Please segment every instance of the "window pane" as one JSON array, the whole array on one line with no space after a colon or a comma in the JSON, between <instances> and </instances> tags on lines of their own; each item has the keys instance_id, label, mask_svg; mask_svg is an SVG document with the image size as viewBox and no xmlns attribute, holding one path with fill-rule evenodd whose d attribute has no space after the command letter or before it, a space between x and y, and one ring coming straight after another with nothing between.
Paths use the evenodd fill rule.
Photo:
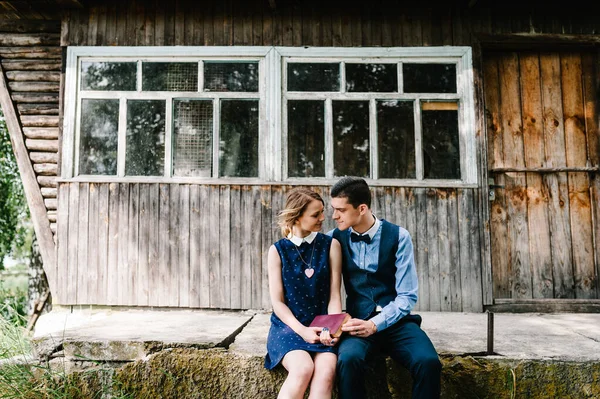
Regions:
<instances>
[{"instance_id":1,"label":"window pane","mask_svg":"<svg viewBox=\"0 0 600 399\"><path fill-rule=\"evenodd\" d=\"M258 87L259 75L257 62L244 63L224 62L204 62L204 91L223 92L229 91L240 92L258 92Z\"/></svg>"},{"instance_id":2,"label":"window pane","mask_svg":"<svg viewBox=\"0 0 600 399\"><path fill-rule=\"evenodd\" d=\"M397 64L358 64L346 63L346 88L348 92L395 92L398 90L397 77Z\"/></svg>"},{"instance_id":3,"label":"window pane","mask_svg":"<svg viewBox=\"0 0 600 399\"><path fill-rule=\"evenodd\" d=\"M81 90L88 90L123 91L136 91L136 76L137 64L134 62L82 62L81 67Z\"/></svg>"},{"instance_id":4,"label":"window pane","mask_svg":"<svg viewBox=\"0 0 600 399\"><path fill-rule=\"evenodd\" d=\"M288 175L291 177L313 177L317 176L321 177L325 177L324 158L324 101L288 101Z\"/></svg>"},{"instance_id":5,"label":"window pane","mask_svg":"<svg viewBox=\"0 0 600 399\"><path fill-rule=\"evenodd\" d=\"M380 178L415 178L415 143L414 122L413 101L377 101L378 147L378 170Z\"/></svg>"},{"instance_id":6,"label":"window pane","mask_svg":"<svg viewBox=\"0 0 600 399\"><path fill-rule=\"evenodd\" d=\"M153 63L148 63L144 62L142 66L142 91L197 91L198 79L198 63L167 63L163 62Z\"/></svg>"},{"instance_id":7,"label":"window pane","mask_svg":"<svg viewBox=\"0 0 600 399\"><path fill-rule=\"evenodd\" d=\"M213 126L213 106L212 101L202 100L174 100L173 106L174 110L173 149L173 174L177 176L194 176L211 177L212 173L212 148Z\"/></svg>"},{"instance_id":8,"label":"window pane","mask_svg":"<svg viewBox=\"0 0 600 399\"><path fill-rule=\"evenodd\" d=\"M370 177L369 137L369 101L332 101L333 113L334 169L335 176L354 175L352 176Z\"/></svg>"},{"instance_id":9,"label":"window pane","mask_svg":"<svg viewBox=\"0 0 600 399\"><path fill-rule=\"evenodd\" d=\"M119 100L89 99L82 99L80 139L79 166L79 174L113 175L117 174L118 125Z\"/></svg>"},{"instance_id":10,"label":"window pane","mask_svg":"<svg viewBox=\"0 0 600 399\"><path fill-rule=\"evenodd\" d=\"M162 176L164 172L165 119L165 101L159 100L127 100L127 124L126 155L125 174L131 176Z\"/></svg>"},{"instance_id":11,"label":"window pane","mask_svg":"<svg viewBox=\"0 0 600 399\"><path fill-rule=\"evenodd\" d=\"M403 64L404 93L457 93L456 64Z\"/></svg>"},{"instance_id":12,"label":"window pane","mask_svg":"<svg viewBox=\"0 0 600 399\"><path fill-rule=\"evenodd\" d=\"M318 92L331 91L339 91L340 87L340 67L339 63L290 63L288 66L288 72L287 76L288 82L288 91L314 91Z\"/></svg>"},{"instance_id":13,"label":"window pane","mask_svg":"<svg viewBox=\"0 0 600 399\"><path fill-rule=\"evenodd\" d=\"M225 177L258 177L258 127L259 125L258 100L223 100L221 103L221 112L219 154L219 175Z\"/></svg>"},{"instance_id":14,"label":"window pane","mask_svg":"<svg viewBox=\"0 0 600 399\"><path fill-rule=\"evenodd\" d=\"M424 178L455 179L460 179L460 160L459 141L458 118L458 104L453 102L449 103L441 103L431 102L422 104L422 130L423 146Z\"/></svg>"}]
</instances>

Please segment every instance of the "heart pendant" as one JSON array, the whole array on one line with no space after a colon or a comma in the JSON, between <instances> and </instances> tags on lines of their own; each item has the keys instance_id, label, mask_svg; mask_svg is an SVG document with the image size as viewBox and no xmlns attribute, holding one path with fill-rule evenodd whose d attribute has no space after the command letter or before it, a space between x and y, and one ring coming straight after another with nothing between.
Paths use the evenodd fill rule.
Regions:
<instances>
[{"instance_id":1,"label":"heart pendant","mask_svg":"<svg viewBox=\"0 0 600 399\"><path fill-rule=\"evenodd\" d=\"M314 269L312 268L308 269L305 269L304 273L305 273L308 278L311 278L312 277L314 273Z\"/></svg>"}]
</instances>

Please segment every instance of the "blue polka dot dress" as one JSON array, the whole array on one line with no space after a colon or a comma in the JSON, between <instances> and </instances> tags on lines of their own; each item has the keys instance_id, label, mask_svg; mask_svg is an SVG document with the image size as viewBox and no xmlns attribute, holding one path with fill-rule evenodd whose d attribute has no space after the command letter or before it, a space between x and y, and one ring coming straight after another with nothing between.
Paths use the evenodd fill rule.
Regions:
<instances>
[{"instance_id":1,"label":"blue polka dot dress","mask_svg":"<svg viewBox=\"0 0 600 399\"><path fill-rule=\"evenodd\" d=\"M307 327L315 316L321 314L326 314L330 293L330 277L329 254L332 238L319 232L311 244L304 242L298 247L288 239L281 239L274 244L280 256L282 265L282 276L285 302L298 321ZM271 316L271 325L267 341L267 354L265 360L265 368L272 369L278 365L286 354L293 350L304 350L310 352L335 352L337 347L331 347L320 344L309 344L276 316L274 312ZM309 279L305 273L307 267L300 258L299 253L308 264L315 244L312 262L314 273Z\"/></svg>"}]
</instances>

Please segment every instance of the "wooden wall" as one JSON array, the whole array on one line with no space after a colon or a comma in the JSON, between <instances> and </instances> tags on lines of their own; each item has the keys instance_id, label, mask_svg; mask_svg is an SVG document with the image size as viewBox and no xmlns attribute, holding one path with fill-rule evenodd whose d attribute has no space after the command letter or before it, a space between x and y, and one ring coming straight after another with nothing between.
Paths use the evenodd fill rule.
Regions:
<instances>
[{"instance_id":1,"label":"wooden wall","mask_svg":"<svg viewBox=\"0 0 600 399\"><path fill-rule=\"evenodd\" d=\"M135 183L61 183L59 187L58 278L57 302L61 304L97 304L135 306L194 307L243 309L252 308L271 308L268 294L266 257L271 244L281 237L275 219L283 205L288 186L247 186ZM473 189L374 188L373 209L377 216L405 226L412 235L418 265L420 290L419 309L438 311L481 311L481 234L477 212L480 205ZM326 221L323 232L333 229L327 187L313 186L326 202Z\"/></svg>"}]
</instances>

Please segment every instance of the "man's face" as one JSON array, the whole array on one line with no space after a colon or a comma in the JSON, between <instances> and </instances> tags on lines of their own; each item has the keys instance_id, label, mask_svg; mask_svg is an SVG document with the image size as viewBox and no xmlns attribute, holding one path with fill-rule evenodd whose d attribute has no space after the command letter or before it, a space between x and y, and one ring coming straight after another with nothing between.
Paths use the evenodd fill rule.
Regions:
<instances>
[{"instance_id":1,"label":"man's face","mask_svg":"<svg viewBox=\"0 0 600 399\"><path fill-rule=\"evenodd\" d=\"M333 208L333 218L336 222L340 230L345 230L359 223L361 219L362 214L359 208L363 206L362 205L357 208L348 203L347 198L331 198L331 205Z\"/></svg>"}]
</instances>

